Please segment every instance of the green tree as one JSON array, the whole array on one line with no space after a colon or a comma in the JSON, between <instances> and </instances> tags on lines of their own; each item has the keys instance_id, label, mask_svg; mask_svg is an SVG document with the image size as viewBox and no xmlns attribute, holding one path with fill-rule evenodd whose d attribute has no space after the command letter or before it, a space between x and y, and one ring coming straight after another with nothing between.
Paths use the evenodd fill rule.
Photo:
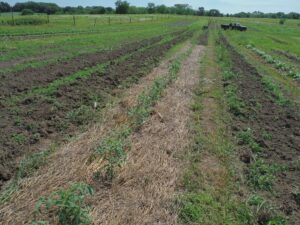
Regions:
<instances>
[{"instance_id":1,"label":"green tree","mask_svg":"<svg viewBox=\"0 0 300 225\"><path fill-rule=\"evenodd\" d=\"M219 10L215 9L212 9L208 11L207 15L210 16L214 17L218 17L222 16L222 15Z\"/></svg>"},{"instance_id":2,"label":"green tree","mask_svg":"<svg viewBox=\"0 0 300 225\"><path fill-rule=\"evenodd\" d=\"M127 1L118 0L115 4L116 6L116 13L119 14L128 14L130 5Z\"/></svg>"},{"instance_id":3,"label":"green tree","mask_svg":"<svg viewBox=\"0 0 300 225\"><path fill-rule=\"evenodd\" d=\"M203 7L199 7L198 12L197 10L197 15L200 16L204 16L205 14L205 8Z\"/></svg>"},{"instance_id":4,"label":"green tree","mask_svg":"<svg viewBox=\"0 0 300 225\"><path fill-rule=\"evenodd\" d=\"M168 13L168 8L164 5L160 5L156 7L156 12L162 14Z\"/></svg>"},{"instance_id":5,"label":"green tree","mask_svg":"<svg viewBox=\"0 0 300 225\"><path fill-rule=\"evenodd\" d=\"M0 13L3 12L9 12L11 8L9 4L5 2L0 2Z\"/></svg>"},{"instance_id":6,"label":"green tree","mask_svg":"<svg viewBox=\"0 0 300 225\"><path fill-rule=\"evenodd\" d=\"M151 14L155 13L155 4L153 3L148 3L148 5L147 10L149 14Z\"/></svg>"}]
</instances>

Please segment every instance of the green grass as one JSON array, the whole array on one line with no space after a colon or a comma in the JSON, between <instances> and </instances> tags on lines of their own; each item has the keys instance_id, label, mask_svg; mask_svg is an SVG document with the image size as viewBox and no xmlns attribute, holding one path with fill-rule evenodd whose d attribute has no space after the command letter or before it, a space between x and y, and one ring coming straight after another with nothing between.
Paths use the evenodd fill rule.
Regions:
<instances>
[{"instance_id":1,"label":"green grass","mask_svg":"<svg viewBox=\"0 0 300 225\"><path fill-rule=\"evenodd\" d=\"M225 78L216 69L215 74L210 74L213 72L208 68L219 68L218 65L223 64L218 61L217 56L212 55L216 50L215 41L217 37L216 31L212 30L209 37L208 52L206 56L201 63L202 72L201 77L206 72L210 78L216 80L212 85L213 87L207 92L201 81L196 89L194 99L191 108L193 110L192 125L193 142L189 151L182 156L184 160L188 160L187 167L184 173L183 179L184 193L179 197L178 202L180 209L179 216L181 225L194 225L199 224L203 225L218 224L238 224L240 225L253 224L254 220L250 209L243 200L234 194L239 187L239 184L235 182L235 161L234 146L229 136L225 121L229 121L230 119L225 106L226 101L223 88L218 81ZM202 102L205 97L215 99L217 106L211 113L211 117L216 127L214 133L206 134L203 127L201 115L203 108ZM206 157L215 159L212 164L212 168L200 168L204 162ZM207 173L209 169L223 172L211 174ZM232 73L228 77L236 77ZM215 179L215 183L210 181Z\"/></svg>"},{"instance_id":2,"label":"green grass","mask_svg":"<svg viewBox=\"0 0 300 225\"><path fill-rule=\"evenodd\" d=\"M95 52L101 50L107 50L119 47L122 43L142 40L146 38L150 38L159 35L163 35L169 32L185 29L188 26L179 25L175 27L168 24L180 22L184 19L180 17L173 17L166 20L160 20L152 22L135 23L127 24L101 25L97 28L89 27L85 22L79 27L68 26L66 23L59 24L54 24L39 26L27 27L14 27L0 26L0 33L9 33L10 29L15 31L22 35L27 34L33 34L38 31L47 32L47 30L51 31L54 35L44 35L31 38L7 38L3 37L0 43L0 49L2 53L0 57L0 62L17 59L22 59L22 57L36 57L49 54L46 61L55 59L57 60L64 57L73 57L80 54L90 52ZM27 64L28 65L39 66L40 60L36 59ZM67 32L69 28L74 33L59 33L59 31L63 32ZM190 19L191 25L188 27L192 27L195 19ZM89 19L83 17L81 18L84 22ZM204 20L199 23L204 23L207 21ZM27 63L21 63L24 67ZM63 21L67 18L61 17ZM80 32L84 28L85 32ZM58 56L61 52L63 55Z\"/></svg>"},{"instance_id":3,"label":"green grass","mask_svg":"<svg viewBox=\"0 0 300 225\"><path fill-rule=\"evenodd\" d=\"M189 194L185 196L181 201L181 210L179 215L182 221L180 224L184 225L205 224L220 224L228 225L239 224L243 225L252 224L252 217L251 213L245 204L238 204L234 201L229 198L225 202L221 202L220 199L216 199L212 194L206 193L200 193L198 194Z\"/></svg>"}]
</instances>

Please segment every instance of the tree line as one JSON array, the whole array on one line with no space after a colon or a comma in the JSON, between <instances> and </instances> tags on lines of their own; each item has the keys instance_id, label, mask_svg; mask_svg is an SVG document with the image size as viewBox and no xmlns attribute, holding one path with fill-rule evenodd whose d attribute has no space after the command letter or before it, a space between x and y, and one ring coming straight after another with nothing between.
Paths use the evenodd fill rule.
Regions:
<instances>
[{"instance_id":1,"label":"tree line","mask_svg":"<svg viewBox=\"0 0 300 225\"><path fill-rule=\"evenodd\" d=\"M12 6L5 2L0 2L0 12L8 12L12 11L17 12L21 12L25 15L36 13L57 14L156 14L154 13L163 14L192 15L204 16L223 17L223 16L230 17L257 18L279 18L296 19L300 19L300 13L292 12L287 14L282 12L272 13L265 13L257 11L251 13L249 12L242 12L234 14L222 14L219 10L215 9L206 10L203 6L195 10L190 5L186 4L175 4L174 6L156 5L154 3L150 3L145 7L139 7L130 5L127 1L119 0L115 2L115 8L110 7L96 6L90 6L84 7L80 6L74 7L69 6L65 7L61 7L54 3L32 2L32 1L21 3L17 3Z\"/></svg>"}]
</instances>

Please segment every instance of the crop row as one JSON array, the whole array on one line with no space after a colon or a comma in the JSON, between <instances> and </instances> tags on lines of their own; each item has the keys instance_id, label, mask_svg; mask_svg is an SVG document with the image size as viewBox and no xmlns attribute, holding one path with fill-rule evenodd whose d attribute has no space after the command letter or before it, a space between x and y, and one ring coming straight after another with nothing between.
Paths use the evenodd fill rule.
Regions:
<instances>
[{"instance_id":1,"label":"crop row","mask_svg":"<svg viewBox=\"0 0 300 225\"><path fill-rule=\"evenodd\" d=\"M265 61L266 62L272 65L278 70L280 71L282 75L285 75L297 80L298 79L300 79L300 72L296 72L294 67L279 60L259 49L251 45L249 45L245 46L249 49L250 49L263 58Z\"/></svg>"}]
</instances>

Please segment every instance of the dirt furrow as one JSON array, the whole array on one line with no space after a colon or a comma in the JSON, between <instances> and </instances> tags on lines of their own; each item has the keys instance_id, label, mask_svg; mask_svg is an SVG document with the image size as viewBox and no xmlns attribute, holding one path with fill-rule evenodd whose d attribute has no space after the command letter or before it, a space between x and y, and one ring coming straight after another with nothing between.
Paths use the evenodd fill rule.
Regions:
<instances>
[{"instance_id":1,"label":"dirt furrow","mask_svg":"<svg viewBox=\"0 0 300 225\"><path fill-rule=\"evenodd\" d=\"M109 51L104 51L88 54L78 56L73 59L69 60L65 60L58 62L52 63L43 67L39 68L28 68L22 71L19 71L15 73L3 75L1 78L2 81L0 85L0 99L6 97L25 91L37 86L44 86L54 80L60 78L70 75L82 69L94 66L98 64L104 63L114 59L138 50L139 49L152 44L160 41L164 37L160 36L153 38L133 43L123 46L117 50Z\"/></svg>"},{"instance_id":2,"label":"dirt furrow","mask_svg":"<svg viewBox=\"0 0 300 225\"><path fill-rule=\"evenodd\" d=\"M188 125L191 114L190 106L194 88L198 81L199 75L199 60L203 53L204 46L196 46L190 56L183 64L177 81L167 89L166 94L157 105L153 108L153 115L146 124L143 125L139 132L135 133L131 139L132 143L130 152L128 154L128 162L120 172L110 188L99 187L95 197L91 200L93 208L92 215L96 224L171 224L173 225L177 223L177 210L174 205L174 201L178 192L176 189L183 167L182 161L177 158L188 146L190 142L189 126Z\"/></svg>"},{"instance_id":3,"label":"dirt furrow","mask_svg":"<svg viewBox=\"0 0 300 225\"><path fill-rule=\"evenodd\" d=\"M21 189L12 196L12 200L1 206L0 213L0 224L26 224L34 218L34 206L37 200L42 196L47 196L56 189L67 187L70 183L77 182L84 182L91 183L94 169L92 165L88 165L87 162L95 147L103 137L111 131L114 127L119 126L129 107L135 104L139 93L149 86L158 75L167 75L172 58L164 61L148 75L140 79L139 83L133 86L126 91L120 101L115 105L106 109L103 113L103 123L94 126L71 142L60 149L50 157L49 162L46 166L42 168L33 176L22 180L20 185ZM186 44L173 58L185 51L188 47Z\"/></svg>"}]
</instances>

